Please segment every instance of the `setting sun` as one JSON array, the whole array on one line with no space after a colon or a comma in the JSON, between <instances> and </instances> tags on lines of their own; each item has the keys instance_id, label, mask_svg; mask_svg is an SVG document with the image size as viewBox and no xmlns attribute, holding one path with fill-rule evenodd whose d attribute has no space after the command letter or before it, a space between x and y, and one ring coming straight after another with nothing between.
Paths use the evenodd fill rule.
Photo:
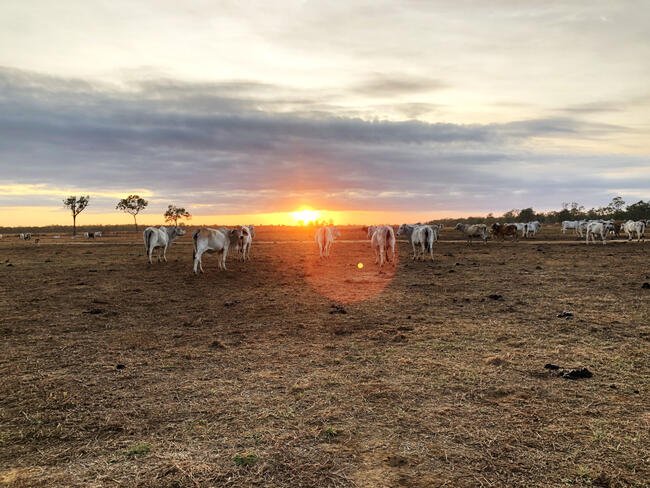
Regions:
<instances>
[{"instance_id":1,"label":"setting sun","mask_svg":"<svg viewBox=\"0 0 650 488\"><path fill-rule=\"evenodd\" d=\"M296 223L301 222L306 223L312 221L312 222L316 220L321 216L321 212L317 210L312 210L307 208L297 211L292 212L291 214Z\"/></svg>"}]
</instances>

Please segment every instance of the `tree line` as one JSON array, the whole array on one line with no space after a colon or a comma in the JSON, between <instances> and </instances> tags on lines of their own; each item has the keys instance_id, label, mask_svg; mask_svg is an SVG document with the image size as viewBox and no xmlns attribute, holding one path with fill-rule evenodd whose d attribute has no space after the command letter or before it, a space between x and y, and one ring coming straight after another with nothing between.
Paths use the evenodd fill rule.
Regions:
<instances>
[{"instance_id":1,"label":"tree line","mask_svg":"<svg viewBox=\"0 0 650 488\"><path fill-rule=\"evenodd\" d=\"M629 205L619 196L615 196L609 204L603 207L596 207L588 209L576 202L563 203L561 210L544 212L535 212L533 208L515 209L509 210L499 217L490 212L487 216L472 216L464 218L435 220L440 223L450 224L460 222L471 224L478 223L484 223L491 224L497 222L528 222L537 220L542 223L560 223L566 220L594 220L598 219L613 220L631 220L650 219L650 201L646 202L642 200Z\"/></svg>"}]
</instances>

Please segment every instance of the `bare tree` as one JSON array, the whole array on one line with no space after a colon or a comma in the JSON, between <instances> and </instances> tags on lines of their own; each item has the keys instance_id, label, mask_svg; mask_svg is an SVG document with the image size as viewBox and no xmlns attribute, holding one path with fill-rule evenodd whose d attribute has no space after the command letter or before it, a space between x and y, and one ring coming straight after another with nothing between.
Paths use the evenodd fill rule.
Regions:
<instances>
[{"instance_id":1,"label":"bare tree","mask_svg":"<svg viewBox=\"0 0 650 488\"><path fill-rule=\"evenodd\" d=\"M88 206L90 197L88 196L81 196L78 198L75 196L71 196L63 200L64 207L70 209L73 217L73 236L77 235L76 234L76 217Z\"/></svg>"},{"instance_id":2,"label":"bare tree","mask_svg":"<svg viewBox=\"0 0 650 488\"><path fill-rule=\"evenodd\" d=\"M181 207L177 207L173 205L169 205L168 208L164 214L166 224L173 222L176 227L179 220L185 219L190 220L192 216L189 212L185 209Z\"/></svg>"},{"instance_id":3,"label":"bare tree","mask_svg":"<svg viewBox=\"0 0 650 488\"><path fill-rule=\"evenodd\" d=\"M138 228L137 221L136 217L140 211L144 210L148 205L149 202L138 195L129 195L129 196L119 201L116 207L116 209L132 215L134 219L135 229L137 234Z\"/></svg>"}]
</instances>

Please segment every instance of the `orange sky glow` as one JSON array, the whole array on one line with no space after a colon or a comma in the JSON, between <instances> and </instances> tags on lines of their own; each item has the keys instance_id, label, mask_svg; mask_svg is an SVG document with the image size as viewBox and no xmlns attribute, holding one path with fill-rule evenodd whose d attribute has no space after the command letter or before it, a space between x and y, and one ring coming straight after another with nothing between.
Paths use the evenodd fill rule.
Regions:
<instances>
[{"instance_id":1,"label":"orange sky glow","mask_svg":"<svg viewBox=\"0 0 650 488\"><path fill-rule=\"evenodd\" d=\"M408 222L425 221L437 218L459 217L462 213L453 211L438 212L434 211L413 213L377 211L331 211L323 209L318 210L302 207L292 212L281 212L250 214L210 215L195 215L186 225L243 225L247 224L262 225L300 225L316 220L328 222L332 220L335 225L363 225L384 223L393 224ZM25 207L2 207L3 212L2 225L8 227L42 226L53 225L72 225L72 218L65 209L53 207ZM90 208L77 217L77 225L82 226L122 224L132 224L134 219L129 215L116 212L110 213L93 213ZM160 225L164 222L162 216L144 213L138 216L138 225Z\"/></svg>"}]
</instances>

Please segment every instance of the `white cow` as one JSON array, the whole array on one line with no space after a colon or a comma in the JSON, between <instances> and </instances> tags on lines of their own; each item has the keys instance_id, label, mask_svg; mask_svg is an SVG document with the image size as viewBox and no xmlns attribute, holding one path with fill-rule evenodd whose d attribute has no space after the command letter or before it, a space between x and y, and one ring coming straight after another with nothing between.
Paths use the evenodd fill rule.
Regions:
<instances>
[{"instance_id":1,"label":"white cow","mask_svg":"<svg viewBox=\"0 0 650 488\"><path fill-rule=\"evenodd\" d=\"M254 225L248 226L241 226L242 239L241 244L239 248L241 254L241 258L244 262L248 259L250 259L249 253L252 242L252 238L255 238L255 234Z\"/></svg>"},{"instance_id":2,"label":"white cow","mask_svg":"<svg viewBox=\"0 0 650 488\"><path fill-rule=\"evenodd\" d=\"M320 258L329 258L330 254L331 246L335 239L341 237L340 231L335 227L320 227L316 232L315 236L315 240L318 245L320 256Z\"/></svg>"},{"instance_id":3,"label":"white cow","mask_svg":"<svg viewBox=\"0 0 650 488\"><path fill-rule=\"evenodd\" d=\"M490 234L489 230L485 224L472 224L474 225L458 223L455 228L456 230L460 230L467 239L467 245L472 245L472 238L479 238L483 240L486 245ZM516 224L505 224L508 225L518 225Z\"/></svg>"},{"instance_id":4,"label":"white cow","mask_svg":"<svg viewBox=\"0 0 650 488\"><path fill-rule=\"evenodd\" d=\"M97 238L102 237L102 233L101 231L97 231L94 233L94 237Z\"/></svg>"},{"instance_id":5,"label":"white cow","mask_svg":"<svg viewBox=\"0 0 650 488\"><path fill-rule=\"evenodd\" d=\"M211 253L217 253L217 261L219 269L227 270L226 263L226 259L230 249L235 249L242 244L242 232L240 228L227 229L223 230L219 229L204 228L196 230L192 235L193 245L193 265L194 275L198 274L198 268L203 274L202 261L202 254L206 252Z\"/></svg>"},{"instance_id":6,"label":"white cow","mask_svg":"<svg viewBox=\"0 0 650 488\"><path fill-rule=\"evenodd\" d=\"M565 234L567 230L572 229L574 230L574 233L577 233L577 229L578 223L580 221L563 221L562 224L562 233Z\"/></svg>"},{"instance_id":7,"label":"white cow","mask_svg":"<svg viewBox=\"0 0 650 488\"><path fill-rule=\"evenodd\" d=\"M371 240L371 245L375 253L376 258L375 263L383 266L385 260L390 263L392 254L392 264L396 267L395 250L395 235L394 230L391 226L383 225L379 226L370 226L368 229L368 236ZM387 251L391 249L391 254Z\"/></svg>"},{"instance_id":8,"label":"white cow","mask_svg":"<svg viewBox=\"0 0 650 488\"><path fill-rule=\"evenodd\" d=\"M412 247L413 251L413 260L421 258L425 260L425 254L430 252L431 259L433 262L433 245L437 235L431 227L427 225L417 225L403 224L398 229L397 236L406 235L409 243ZM417 251L419 247L420 252Z\"/></svg>"},{"instance_id":9,"label":"white cow","mask_svg":"<svg viewBox=\"0 0 650 488\"><path fill-rule=\"evenodd\" d=\"M533 222L528 222L526 225L526 237L534 237L541 227L541 223L538 221L531 221Z\"/></svg>"},{"instance_id":10,"label":"white cow","mask_svg":"<svg viewBox=\"0 0 650 488\"><path fill-rule=\"evenodd\" d=\"M149 264L152 264L152 256L154 249L159 248L162 250L162 257L166 263L167 262L166 255L167 248L172 244L174 240L187 233L182 228L177 226L168 228L163 226L159 227L161 228L149 227L144 230L143 235L145 249L147 253ZM161 262L161 253L159 249L158 256L158 262Z\"/></svg>"},{"instance_id":11,"label":"white cow","mask_svg":"<svg viewBox=\"0 0 650 488\"><path fill-rule=\"evenodd\" d=\"M628 241L632 240L635 231L637 235L637 242L644 238L645 226L646 228L645 222L641 221L637 221L629 220L622 225L622 229L626 233L628 237Z\"/></svg>"},{"instance_id":12,"label":"white cow","mask_svg":"<svg viewBox=\"0 0 650 488\"><path fill-rule=\"evenodd\" d=\"M593 244L595 244L595 235L599 235L602 239L603 245L606 245L606 237L611 228L613 230L613 224L606 222L591 222L587 224L586 231L586 244L589 244L589 239L591 236Z\"/></svg>"},{"instance_id":13,"label":"white cow","mask_svg":"<svg viewBox=\"0 0 650 488\"><path fill-rule=\"evenodd\" d=\"M20 239L23 240L30 240L31 238L31 233L20 233L19 236Z\"/></svg>"}]
</instances>

